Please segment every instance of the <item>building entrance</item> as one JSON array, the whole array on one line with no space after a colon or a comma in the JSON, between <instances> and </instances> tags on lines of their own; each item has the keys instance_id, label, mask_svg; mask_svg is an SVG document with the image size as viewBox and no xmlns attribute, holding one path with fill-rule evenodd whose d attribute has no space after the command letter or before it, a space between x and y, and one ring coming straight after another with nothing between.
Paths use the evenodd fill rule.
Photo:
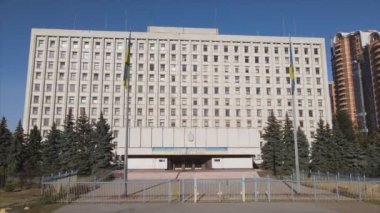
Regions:
<instances>
[{"instance_id":1,"label":"building entrance","mask_svg":"<svg viewBox=\"0 0 380 213\"><path fill-rule=\"evenodd\" d=\"M168 169L177 170L194 170L207 169L211 168L211 157L203 156L174 156L168 158Z\"/></svg>"}]
</instances>

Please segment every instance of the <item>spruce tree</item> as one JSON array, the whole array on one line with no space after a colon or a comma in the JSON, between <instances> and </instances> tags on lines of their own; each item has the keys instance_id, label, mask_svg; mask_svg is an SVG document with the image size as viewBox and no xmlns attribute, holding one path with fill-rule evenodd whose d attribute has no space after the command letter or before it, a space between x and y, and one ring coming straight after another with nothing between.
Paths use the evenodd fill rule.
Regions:
<instances>
[{"instance_id":1,"label":"spruce tree","mask_svg":"<svg viewBox=\"0 0 380 213\"><path fill-rule=\"evenodd\" d=\"M364 148L366 154L364 160L365 163L363 164L364 168L363 172L366 176L373 177L380 177L380 154L379 156L380 150L380 133L378 132L374 132L370 135L369 135L368 139L364 145L363 146L363 150Z\"/></svg>"},{"instance_id":2,"label":"spruce tree","mask_svg":"<svg viewBox=\"0 0 380 213\"><path fill-rule=\"evenodd\" d=\"M338 111L336 114L337 125L340 129L345 138L349 141L354 141L355 139L355 133L352 121L349 115L346 111Z\"/></svg>"},{"instance_id":3,"label":"spruce tree","mask_svg":"<svg viewBox=\"0 0 380 213\"><path fill-rule=\"evenodd\" d=\"M324 124L323 120L318 121L318 126L316 132L314 136L314 142L311 151L311 169L315 171L319 170L322 171L327 170L326 165L327 165L326 160L326 146L328 138L326 137L327 135L328 130L326 130Z\"/></svg>"},{"instance_id":4,"label":"spruce tree","mask_svg":"<svg viewBox=\"0 0 380 213\"><path fill-rule=\"evenodd\" d=\"M282 142L284 146L284 162L282 174L288 175L292 174L292 173L295 168L295 159L294 142L293 127L292 122L289 118L287 112L286 114L284 124L282 132L283 133Z\"/></svg>"},{"instance_id":5,"label":"spruce tree","mask_svg":"<svg viewBox=\"0 0 380 213\"><path fill-rule=\"evenodd\" d=\"M60 130L58 130L55 123L54 122L47 136L45 141L43 142L42 151L43 172L44 174L48 174L57 173L60 169L59 159L60 151L59 142L60 144L61 134L62 134Z\"/></svg>"},{"instance_id":6,"label":"spruce tree","mask_svg":"<svg viewBox=\"0 0 380 213\"><path fill-rule=\"evenodd\" d=\"M0 187L2 187L5 183L7 174L8 162L8 156L10 153L11 142L12 138L12 134L8 128L7 126L7 122L5 118L6 117L2 117L0 124Z\"/></svg>"},{"instance_id":7,"label":"spruce tree","mask_svg":"<svg viewBox=\"0 0 380 213\"><path fill-rule=\"evenodd\" d=\"M93 144L91 140L92 138L92 134L93 130L92 127L89 122L85 114L81 115L77 121L76 128L77 142L78 142L77 146L78 148L75 160L77 163L76 167L78 168L78 173L82 175L87 175L91 173L91 151L93 150L92 146Z\"/></svg>"},{"instance_id":8,"label":"spruce tree","mask_svg":"<svg viewBox=\"0 0 380 213\"><path fill-rule=\"evenodd\" d=\"M274 175L282 175L281 173L283 169L284 151L284 146L281 139L282 139L281 126L274 115L273 116L273 112L268 118L267 125L264 129L265 133L263 135L264 140L266 140L265 144L262 148L262 155L263 163L262 165L264 169L267 169L272 171Z\"/></svg>"},{"instance_id":9,"label":"spruce tree","mask_svg":"<svg viewBox=\"0 0 380 213\"><path fill-rule=\"evenodd\" d=\"M300 170L302 170L307 171L309 167L309 163L310 159L309 154L309 143L306 136L302 130L300 129L302 128L298 128L297 135L298 150L299 156L299 164Z\"/></svg>"},{"instance_id":10,"label":"spruce tree","mask_svg":"<svg viewBox=\"0 0 380 213\"><path fill-rule=\"evenodd\" d=\"M62 133L62 137L60 137L59 144L60 153L59 156L60 169L62 172L75 171L77 170L77 166L78 164L77 160L78 144L77 136L74 130L75 125L74 124L72 111L70 108L69 112L66 117L64 125L64 130Z\"/></svg>"},{"instance_id":11,"label":"spruce tree","mask_svg":"<svg viewBox=\"0 0 380 213\"><path fill-rule=\"evenodd\" d=\"M107 123L103 116L103 114L101 114L99 119L95 125L95 129L93 135L93 146L92 146L94 149L92 153L92 173L95 173L103 169L109 169L111 165L110 163L112 162L113 158L113 154L114 144L111 143L112 139L113 139L112 134L110 127Z\"/></svg>"},{"instance_id":12,"label":"spruce tree","mask_svg":"<svg viewBox=\"0 0 380 213\"><path fill-rule=\"evenodd\" d=\"M27 139L27 142L25 148L25 158L24 167L26 174L26 175L30 180L35 177L41 175L41 170L42 158L41 153L42 149L41 142L42 139L41 134L37 127L38 126L34 126L29 135Z\"/></svg>"},{"instance_id":13,"label":"spruce tree","mask_svg":"<svg viewBox=\"0 0 380 213\"><path fill-rule=\"evenodd\" d=\"M23 165L25 161L25 148L24 150L25 142L25 138L24 131L22 125L20 120L12 137L12 140L10 148L10 152L8 156L9 172L10 175L15 177L18 176L20 180L22 186L25 182L25 174L24 170Z\"/></svg>"},{"instance_id":14,"label":"spruce tree","mask_svg":"<svg viewBox=\"0 0 380 213\"><path fill-rule=\"evenodd\" d=\"M325 165L319 171L336 173L338 168L339 156L339 147L335 138L333 129L331 129L328 123L327 123L325 127L325 139L324 144L325 142L324 151Z\"/></svg>"}]
</instances>

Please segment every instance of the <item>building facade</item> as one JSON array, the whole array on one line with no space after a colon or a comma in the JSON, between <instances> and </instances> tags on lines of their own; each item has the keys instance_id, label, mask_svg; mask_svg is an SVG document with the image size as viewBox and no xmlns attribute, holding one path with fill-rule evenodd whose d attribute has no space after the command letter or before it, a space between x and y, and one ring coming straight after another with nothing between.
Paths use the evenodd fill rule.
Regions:
<instances>
[{"instance_id":1,"label":"building facade","mask_svg":"<svg viewBox=\"0 0 380 213\"><path fill-rule=\"evenodd\" d=\"M357 127L359 131L363 132L374 131L379 127L379 117L377 112L380 108L376 104L376 96L378 93L379 87L376 81L376 74L379 72L376 58L379 58L378 41L379 33L375 31L358 31L349 33L338 33L332 40L332 62L335 87L335 92L336 110L343 110L348 112L353 122Z\"/></svg>"},{"instance_id":2,"label":"building facade","mask_svg":"<svg viewBox=\"0 0 380 213\"><path fill-rule=\"evenodd\" d=\"M289 73L289 37L225 35L218 34L218 29L161 27L148 27L148 32L132 32L130 96L129 103L130 143L128 149L132 168L140 166L132 162L145 162L145 167L161 167L166 164L167 168L208 167L222 168L226 167L252 166L252 159L259 160L261 147L263 142L260 136L266 124L267 117L271 112L280 120L284 120L286 112L292 117L292 100ZM92 122L96 120L102 112L112 128L117 146L116 155L124 156L126 133L126 91L123 87L124 56L129 32L33 29L31 36L27 84L23 124L27 132L36 124L45 136L54 121L61 129L66 114L71 108L75 117L86 114ZM313 38L297 37L292 39L296 82L296 109L298 125L302 128L310 142L320 119L331 123L331 111L328 87L324 38Z\"/></svg>"}]
</instances>

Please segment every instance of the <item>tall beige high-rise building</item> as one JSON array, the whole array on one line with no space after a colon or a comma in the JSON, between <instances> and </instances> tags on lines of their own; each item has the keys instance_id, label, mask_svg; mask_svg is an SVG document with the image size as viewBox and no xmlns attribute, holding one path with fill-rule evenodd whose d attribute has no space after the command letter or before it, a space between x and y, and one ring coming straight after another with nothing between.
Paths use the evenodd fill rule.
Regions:
<instances>
[{"instance_id":1,"label":"tall beige high-rise building","mask_svg":"<svg viewBox=\"0 0 380 213\"><path fill-rule=\"evenodd\" d=\"M357 31L349 33L339 33L332 39L332 58L333 72L335 87L336 110L340 110L347 111L358 130L364 132L373 131L379 128L380 116L380 92L379 88L378 75L380 71L379 64L380 53L379 46L379 32L371 30L367 31Z\"/></svg>"},{"instance_id":2,"label":"tall beige high-rise building","mask_svg":"<svg viewBox=\"0 0 380 213\"><path fill-rule=\"evenodd\" d=\"M292 112L292 98L290 89L289 68L289 37L227 35L219 34L217 29L162 27L148 27L148 32L132 32L130 98L129 103L130 133L129 158L130 168L252 168L252 160L259 162L263 141L260 136L266 124L267 117L271 112L280 120L284 120L286 112L292 117L293 113L297 113L297 125L304 130L310 142L320 119L331 123L331 111L328 87L325 48L325 40L320 38L294 37L292 41L296 79L296 112ZM82 113L87 115L91 121L96 121L102 111L112 128L117 145L116 154L120 157L124 156L126 120L126 93L123 87L124 56L129 32L45 29L33 29L31 36L27 84L23 125L28 132L35 124L46 135L54 121L61 129L66 115L71 108L76 118Z\"/></svg>"}]
</instances>

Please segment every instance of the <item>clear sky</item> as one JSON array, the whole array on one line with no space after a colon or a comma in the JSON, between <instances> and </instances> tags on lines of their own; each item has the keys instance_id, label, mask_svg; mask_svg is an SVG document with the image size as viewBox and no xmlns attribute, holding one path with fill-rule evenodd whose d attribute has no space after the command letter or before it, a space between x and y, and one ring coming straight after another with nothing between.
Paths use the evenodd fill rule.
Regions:
<instances>
[{"instance_id":1,"label":"clear sky","mask_svg":"<svg viewBox=\"0 0 380 213\"><path fill-rule=\"evenodd\" d=\"M146 27L150 25L163 26L197 27L218 27L221 34L264 35L278 35L307 36L324 37L326 41L327 61L330 62L330 38L338 32L347 32L370 29L380 30L380 0L185 0L55 0L0 0L0 116L6 116L9 126L13 131L18 120L22 119L25 94L29 45L31 28L52 28L98 30L112 30L121 31L125 29L125 17L127 17L128 30L137 31L146 31ZM331 80L331 67L329 62L328 67L329 76Z\"/></svg>"}]
</instances>

